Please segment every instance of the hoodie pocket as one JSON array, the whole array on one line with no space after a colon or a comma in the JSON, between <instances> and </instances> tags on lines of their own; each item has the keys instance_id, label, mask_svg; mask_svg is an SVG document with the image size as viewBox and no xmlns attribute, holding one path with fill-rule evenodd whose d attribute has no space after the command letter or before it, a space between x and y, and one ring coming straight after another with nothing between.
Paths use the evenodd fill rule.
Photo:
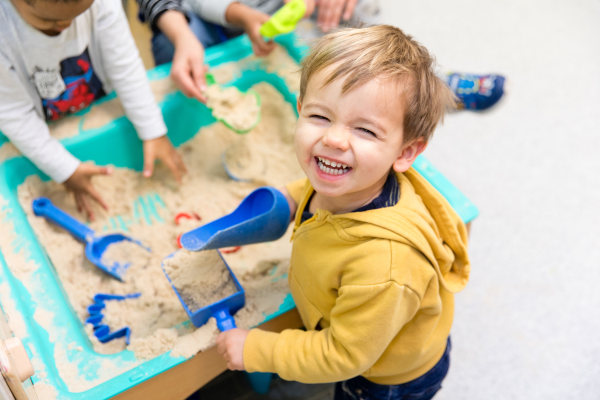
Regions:
<instances>
[{"instance_id":1,"label":"hoodie pocket","mask_svg":"<svg viewBox=\"0 0 600 400\"><path fill-rule=\"evenodd\" d=\"M323 319L323 315L309 300L305 294L301 286L293 277L290 281L290 289L299 313L306 329L309 330L314 330L318 329L320 321Z\"/></svg>"}]
</instances>

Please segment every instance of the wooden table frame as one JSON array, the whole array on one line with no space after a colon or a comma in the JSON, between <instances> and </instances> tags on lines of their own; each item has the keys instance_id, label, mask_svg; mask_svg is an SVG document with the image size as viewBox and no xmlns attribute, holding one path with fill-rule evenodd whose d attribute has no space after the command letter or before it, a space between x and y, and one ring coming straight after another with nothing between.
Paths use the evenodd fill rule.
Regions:
<instances>
[{"instance_id":1,"label":"wooden table frame","mask_svg":"<svg viewBox=\"0 0 600 400\"><path fill-rule=\"evenodd\" d=\"M227 369L225 361L217 354L216 347L212 347L197 354L192 358L148 380L141 383L114 397L113 400L160 400L167 399L172 400L185 399ZM295 308L261 325L261 329L277 332L290 328L299 328L303 326L297 310Z\"/></svg>"}]
</instances>

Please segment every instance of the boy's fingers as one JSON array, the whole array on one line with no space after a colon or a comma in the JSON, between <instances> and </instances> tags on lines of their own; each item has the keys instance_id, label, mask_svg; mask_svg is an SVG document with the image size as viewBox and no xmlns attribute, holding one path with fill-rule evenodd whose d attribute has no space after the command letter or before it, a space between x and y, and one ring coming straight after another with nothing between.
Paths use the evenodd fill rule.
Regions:
<instances>
[{"instance_id":1,"label":"boy's fingers","mask_svg":"<svg viewBox=\"0 0 600 400\"><path fill-rule=\"evenodd\" d=\"M184 95L188 97L192 97L197 98L203 95L198 88L197 88L190 71L186 71L185 73L179 72L175 75L174 74L174 79L177 83Z\"/></svg>"},{"instance_id":2,"label":"boy's fingers","mask_svg":"<svg viewBox=\"0 0 600 400\"><path fill-rule=\"evenodd\" d=\"M108 210L108 206L107 205L96 190L90 185L87 190L88 195L98 203L103 209Z\"/></svg>"},{"instance_id":3,"label":"boy's fingers","mask_svg":"<svg viewBox=\"0 0 600 400\"><path fill-rule=\"evenodd\" d=\"M178 156L180 155L176 153L175 160L175 162L178 168L182 173L183 174L187 173L187 168L184 162L183 161L182 157Z\"/></svg>"},{"instance_id":4,"label":"boy's fingers","mask_svg":"<svg viewBox=\"0 0 600 400\"><path fill-rule=\"evenodd\" d=\"M196 62L192 61L192 79L194 80L195 88L198 92L198 95L195 97L202 102L206 102L206 98L204 94L206 88L206 84L205 77L206 69L204 65L201 60Z\"/></svg>"},{"instance_id":5,"label":"boy's fingers","mask_svg":"<svg viewBox=\"0 0 600 400\"><path fill-rule=\"evenodd\" d=\"M274 50L275 46L275 42L271 40L267 42L263 41L259 44L260 56L266 56L272 52Z\"/></svg>"},{"instance_id":6,"label":"boy's fingers","mask_svg":"<svg viewBox=\"0 0 600 400\"><path fill-rule=\"evenodd\" d=\"M77 211L81 213L83 211L83 207L82 206L80 197L78 193L74 193L74 198L77 209Z\"/></svg>"},{"instance_id":7,"label":"boy's fingers","mask_svg":"<svg viewBox=\"0 0 600 400\"><path fill-rule=\"evenodd\" d=\"M97 166L96 169L95 174L108 175L112 174L113 171L111 167L99 166Z\"/></svg>"},{"instance_id":8,"label":"boy's fingers","mask_svg":"<svg viewBox=\"0 0 600 400\"><path fill-rule=\"evenodd\" d=\"M154 165L155 159L155 155L153 150L150 146L147 151L146 151L144 155L144 159L143 176L147 178L152 176L153 172Z\"/></svg>"},{"instance_id":9,"label":"boy's fingers","mask_svg":"<svg viewBox=\"0 0 600 400\"><path fill-rule=\"evenodd\" d=\"M320 5L319 13L318 18L318 23L322 30L326 32L330 29L337 26L344 6L344 1L338 1L328 1L327 3Z\"/></svg>"},{"instance_id":10,"label":"boy's fingers","mask_svg":"<svg viewBox=\"0 0 600 400\"><path fill-rule=\"evenodd\" d=\"M196 84L193 78L193 65L195 60L186 53L178 53L176 52L171 71L171 76L173 80L182 92L188 97L196 97L201 94L198 88L196 88Z\"/></svg>"},{"instance_id":11,"label":"boy's fingers","mask_svg":"<svg viewBox=\"0 0 600 400\"><path fill-rule=\"evenodd\" d=\"M94 216L92 211L88 204L86 199L84 195L82 194L78 194L79 198L79 201L84 212L87 216L90 221L94 221Z\"/></svg>"},{"instance_id":12,"label":"boy's fingers","mask_svg":"<svg viewBox=\"0 0 600 400\"><path fill-rule=\"evenodd\" d=\"M167 157L163 160L167 166L174 176L176 181L181 184L181 178L182 172L179 167L177 162L175 161L173 157Z\"/></svg>"},{"instance_id":13,"label":"boy's fingers","mask_svg":"<svg viewBox=\"0 0 600 400\"><path fill-rule=\"evenodd\" d=\"M344 21L348 21L352 16L355 7L357 3L357 0L348 0L346 4L345 11L342 17Z\"/></svg>"},{"instance_id":14,"label":"boy's fingers","mask_svg":"<svg viewBox=\"0 0 600 400\"><path fill-rule=\"evenodd\" d=\"M305 1L306 10L305 13L304 17L308 17L312 15L314 11L315 7L315 5L314 1Z\"/></svg>"}]
</instances>

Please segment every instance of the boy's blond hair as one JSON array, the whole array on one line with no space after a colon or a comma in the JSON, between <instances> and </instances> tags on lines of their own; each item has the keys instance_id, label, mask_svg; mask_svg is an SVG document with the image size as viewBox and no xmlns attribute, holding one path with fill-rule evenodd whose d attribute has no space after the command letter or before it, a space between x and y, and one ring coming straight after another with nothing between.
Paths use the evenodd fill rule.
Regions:
<instances>
[{"instance_id":1,"label":"boy's blond hair","mask_svg":"<svg viewBox=\"0 0 600 400\"><path fill-rule=\"evenodd\" d=\"M301 103L311 75L333 64L333 70L325 82L328 84L341 77L345 78L342 92L347 92L353 88L376 78L392 79L401 82L399 96L404 96L406 106L403 125L403 142L408 143L418 138L429 140L438 122L442 120L447 109L456 107L455 98L452 92L435 74L433 70L434 60L423 46L397 28L389 25L378 25L365 28L343 29L324 36L318 41L302 64L302 68L299 99Z\"/></svg>"}]
</instances>

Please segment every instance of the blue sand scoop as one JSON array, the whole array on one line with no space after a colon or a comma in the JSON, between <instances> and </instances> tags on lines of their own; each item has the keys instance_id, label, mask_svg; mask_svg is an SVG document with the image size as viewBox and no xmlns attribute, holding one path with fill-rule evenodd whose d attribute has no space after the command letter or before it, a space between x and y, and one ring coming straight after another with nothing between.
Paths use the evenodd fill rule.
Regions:
<instances>
[{"instance_id":1,"label":"blue sand scoop","mask_svg":"<svg viewBox=\"0 0 600 400\"><path fill-rule=\"evenodd\" d=\"M210 317L215 317L219 330L223 331L237 327L232 315L244 306L245 302L245 294L244 290L228 265L224 260L219 251L220 260L229 273L229 275L236 288L236 292L218 301L198 309L194 309L186 303L183 296L178 289L172 282L168 274L164 268L164 264L161 265L165 274L188 316L192 322L196 327L200 327L206 323ZM165 260L174 256L176 252L165 258ZM204 289L199 287L197 290L201 291Z\"/></svg>"},{"instance_id":2,"label":"blue sand scoop","mask_svg":"<svg viewBox=\"0 0 600 400\"><path fill-rule=\"evenodd\" d=\"M214 317L216 321L218 329L222 332L231 329L236 328L236 324L233 315L245 305L245 291L219 251L217 250L220 260L229 273L229 275L236 288L236 292L222 299L198 309L194 310L187 304L182 295L177 288L172 282L164 267L164 260L161 266L164 273L194 326L199 327L205 324L210 317ZM256 392L263 394L267 393L272 374L256 372L258 373L248 373L247 375L251 385ZM165 260L175 255L176 252L165 258ZM203 290L203 288L199 288L196 290Z\"/></svg>"},{"instance_id":3,"label":"blue sand scoop","mask_svg":"<svg viewBox=\"0 0 600 400\"><path fill-rule=\"evenodd\" d=\"M281 237L286 231L290 221L290 211L288 203L283 193L272 187L262 187L255 190L245 197L239 205L233 212L204 225L185 233L181 237L181 244L184 249L191 251L196 251L221 248L275 240Z\"/></svg>"},{"instance_id":4,"label":"blue sand scoop","mask_svg":"<svg viewBox=\"0 0 600 400\"><path fill-rule=\"evenodd\" d=\"M77 239L85 243L85 253L88 260L105 272L118 280L123 281L123 276L129 267L131 263L121 263L115 262L111 265L107 265L102 259L102 255L108 246L114 243L122 241L129 241L137 244L145 248L140 242L122 234L116 233L99 236L96 235L94 231L54 205L49 198L41 197L33 200L32 207L35 215L44 217L56 224L65 229Z\"/></svg>"}]
</instances>

